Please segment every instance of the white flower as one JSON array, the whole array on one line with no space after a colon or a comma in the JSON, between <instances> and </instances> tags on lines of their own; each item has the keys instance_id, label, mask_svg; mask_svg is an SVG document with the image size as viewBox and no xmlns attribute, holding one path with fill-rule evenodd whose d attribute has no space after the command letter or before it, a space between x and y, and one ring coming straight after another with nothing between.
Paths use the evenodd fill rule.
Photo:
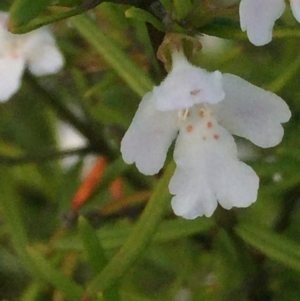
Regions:
<instances>
[{"instance_id":1,"label":"white flower","mask_svg":"<svg viewBox=\"0 0 300 301\"><path fill-rule=\"evenodd\" d=\"M43 28L21 35L16 35L7 31L6 26L8 19L8 14L0 11L0 101L6 101L18 90L21 84L21 80L25 67L28 65L29 70L35 75L45 75L58 72L62 68L64 61L62 55L56 46L54 38L48 29Z\"/></svg>"},{"instance_id":2,"label":"white flower","mask_svg":"<svg viewBox=\"0 0 300 301\"><path fill-rule=\"evenodd\" d=\"M289 120L291 113L285 102L279 97L274 94L263 90L234 75L224 73L220 78L218 73L208 73L202 69L191 66L182 56L179 64L185 64L185 73L174 77L175 67L170 73L162 84L144 96L133 120L121 143L121 151L124 159L128 164L135 163L138 169L143 173L149 175L157 173L163 166L168 149L173 140L177 137L174 153L174 157L177 167L169 185L170 192L174 195L172 202L172 208L177 215L192 219L202 215L211 216L219 202L222 207L229 209L233 207L247 207L256 200L259 181L258 177L250 167L238 160L235 142L231 134L237 135L250 140L255 144L261 147L270 147L279 143L283 135L283 129L281 123ZM162 111L163 102L168 103L169 110ZM173 65L177 64L178 55L175 55ZM179 92L181 97L174 102ZM194 105L183 108L194 101ZM212 95L212 101L205 96ZM199 82L194 81L194 77L199 78ZM205 98L200 98L203 90ZM166 87L170 89L168 95ZM170 84L170 79L175 80ZM174 110L170 107L174 104ZM192 97L197 96L196 100Z\"/></svg>"},{"instance_id":3,"label":"white flower","mask_svg":"<svg viewBox=\"0 0 300 301\"><path fill-rule=\"evenodd\" d=\"M269 43L272 39L272 31L275 21L281 16L284 11L285 7L285 0L241 0L239 9L240 17L240 22L242 30L247 32L248 37L251 43L257 46L261 46ZM299 23L300 21L300 0L290 0L290 3L293 14Z\"/></svg>"}]
</instances>

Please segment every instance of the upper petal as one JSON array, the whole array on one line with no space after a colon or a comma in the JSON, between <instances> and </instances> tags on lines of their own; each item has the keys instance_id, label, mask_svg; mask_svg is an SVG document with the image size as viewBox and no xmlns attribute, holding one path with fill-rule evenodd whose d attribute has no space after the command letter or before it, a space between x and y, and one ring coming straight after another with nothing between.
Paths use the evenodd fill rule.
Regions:
<instances>
[{"instance_id":1,"label":"upper petal","mask_svg":"<svg viewBox=\"0 0 300 301\"><path fill-rule=\"evenodd\" d=\"M224 98L224 93L222 85L222 74L218 71L210 73L203 69L194 66L190 64L182 53L175 51L173 55L173 65L172 69L160 86L154 88L153 92L157 100L157 109L163 111L188 108L199 103L216 103L220 101Z\"/></svg>"},{"instance_id":2,"label":"upper petal","mask_svg":"<svg viewBox=\"0 0 300 301\"><path fill-rule=\"evenodd\" d=\"M250 42L257 46L264 45L268 43L272 40L272 30L275 22L282 14L285 8L284 0L242 0L239 9L241 29L244 31L246 31Z\"/></svg>"},{"instance_id":3,"label":"upper petal","mask_svg":"<svg viewBox=\"0 0 300 301\"><path fill-rule=\"evenodd\" d=\"M151 175L157 173L163 166L169 146L177 135L178 127L178 118L176 112L160 112L155 107L156 100L153 93L147 93L143 98L132 122L121 143L121 150L123 158L126 163L130 164L135 162L139 171L147 175Z\"/></svg>"},{"instance_id":4,"label":"upper petal","mask_svg":"<svg viewBox=\"0 0 300 301\"><path fill-rule=\"evenodd\" d=\"M281 142L283 135L283 130L281 123L287 122L291 118L291 113L286 103L280 97L273 93L264 90L247 82L241 78L231 74L223 74L223 80L225 95L224 100L218 104L212 106L214 111L217 115L218 121L231 133L249 139L255 144L261 147L271 147L276 145Z\"/></svg>"},{"instance_id":5,"label":"upper petal","mask_svg":"<svg viewBox=\"0 0 300 301\"><path fill-rule=\"evenodd\" d=\"M290 0L290 3L293 14L297 21L300 22L300 1L298 0Z\"/></svg>"},{"instance_id":6,"label":"upper petal","mask_svg":"<svg viewBox=\"0 0 300 301\"><path fill-rule=\"evenodd\" d=\"M29 65L29 69L33 74L38 75L45 75L55 73L59 71L62 67L64 63L63 57L56 45L53 36L49 30L45 28L41 28L32 32L28 34L26 41L23 46L23 51Z\"/></svg>"},{"instance_id":7,"label":"upper petal","mask_svg":"<svg viewBox=\"0 0 300 301\"><path fill-rule=\"evenodd\" d=\"M170 192L175 195L172 200L172 207L176 215L182 216L188 219L192 219L204 215L208 217L212 215L217 205L217 200L224 208L229 209L234 206L239 207L247 207L256 200L259 181L257 176L251 168L237 159L236 154L236 146L232 137L224 128L220 126L214 121L208 121L204 119L204 123L194 124L193 131L186 132L182 127L175 145L174 157L177 167L169 185Z\"/></svg>"},{"instance_id":8,"label":"upper petal","mask_svg":"<svg viewBox=\"0 0 300 301\"><path fill-rule=\"evenodd\" d=\"M6 101L18 90L21 84L21 79L24 69L24 65L25 63L23 57L16 53L12 54L8 53L0 56L0 102Z\"/></svg>"}]
</instances>

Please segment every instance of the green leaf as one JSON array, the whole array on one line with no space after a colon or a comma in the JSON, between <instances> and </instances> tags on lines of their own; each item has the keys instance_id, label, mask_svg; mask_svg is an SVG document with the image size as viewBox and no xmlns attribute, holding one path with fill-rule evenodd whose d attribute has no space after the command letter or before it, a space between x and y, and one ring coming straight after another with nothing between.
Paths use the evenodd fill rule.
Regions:
<instances>
[{"instance_id":1,"label":"green leaf","mask_svg":"<svg viewBox=\"0 0 300 301\"><path fill-rule=\"evenodd\" d=\"M146 11L139 8L133 7L129 8L131 9L126 10L125 15L128 18L134 18L138 20L143 22L147 22L151 24L158 30L164 32L165 30L165 28L163 24L156 18L153 15Z\"/></svg>"},{"instance_id":2,"label":"green leaf","mask_svg":"<svg viewBox=\"0 0 300 301\"><path fill-rule=\"evenodd\" d=\"M103 248L95 230L92 227L83 217L79 217L79 229L80 237L83 243L85 251L87 255L88 261L93 269L96 273L100 273L108 261ZM103 299L107 301L117 301L120 299L117 288L115 286L103 292Z\"/></svg>"},{"instance_id":3,"label":"green leaf","mask_svg":"<svg viewBox=\"0 0 300 301\"><path fill-rule=\"evenodd\" d=\"M172 5L171 4L171 0L160 0L161 4L168 10L171 10Z\"/></svg>"},{"instance_id":4,"label":"green leaf","mask_svg":"<svg viewBox=\"0 0 300 301\"><path fill-rule=\"evenodd\" d=\"M181 20L182 19L189 13L192 8L192 5L190 0L173 0L173 3L175 8L177 20Z\"/></svg>"},{"instance_id":5,"label":"green leaf","mask_svg":"<svg viewBox=\"0 0 300 301\"><path fill-rule=\"evenodd\" d=\"M110 36L106 35L96 23L92 20L86 16L82 15L81 16L77 16L71 19L73 25L81 34L111 66L118 74L138 95L142 96L148 91L152 89L153 85L152 81L142 69L136 65L136 64L115 42Z\"/></svg>"},{"instance_id":6,"label":"green leaf","mask_svg":"<svg viewBox=\"0 0 300 301\"><path fill-rule=\"evenodd\" d=\"M257 249L261 252L266 255L270 258L279 262L295 270L300 271L300 244L293 241L282 235L276 233L267 229L262 228L257 226L241 224L236 229L237 234L249 244Z\"/></svg>"},{"instance_id":7,"label":"green leaf","mask_svg":"<svg viewBox=\"0 0 300 301\"><path fill-rule=\"evenodd\" d=\"M33 263L38 274L34 276L40 277L46 281L53 286L63 294L67 299L76 301L80 300L83 290L80 286L65 276L59 271L54 268L39 252L32 248L27 247L27 253L31 259Z\"/></svg>"},{"instance_id":8,"label":"green leaf","mask_svg":"<svg viewBox=\"0 0 300 301\"><path fill-rule=\"evenodd\" d=\"M38 300L38 297L41 292L44 289L45 285L46 284L39 282L41 281L35 281L37 282L32 282L26 289L23 293L19 300L20 301L29 301Z\"/></svg>"},{"instance_id":9,"label":"green leaf","mask_svg":"<svg viewBox=\"0 0 300 301\"><path fill-rule=\"evenodd\" d=\"M28 242L28 238L24 222L21 214L20 201L16 192L13 179L8 171L2 166L0 170L0 179L1 177L0 192L1 197L0 200L1 210L5 219L5 223L7 226L9 233L13 246L22 262L29 271L34 275L36 271L32 265L31 257L30 259L25 250L26 250L26 245Z\"/></svg>"},{"instance_id":10,"label":"green leaf","mask_svg":"<svg viewBox=\"0 0 300 301\"><path fill-rule=\"evenodd\" d=\"M15 28L26 24L35 17L42 11L50 4L51 0L34 0L34 4L32 0L15 0L12 5L10 9L10 29L14 29Z\"/></svg>"},{"instance_id":11,"label":"green leaf","mask_svg":"<svg viewBox=\"0 0 300 301\"><path fill-rule=\"evenodd\" d=\"M0 199L2 212L5 217L5 221L8 226L9 231L13 244L13 245L19 254L23 253L28 240L27 235L21 214L21 210L19 206L20 201L16 193L12 183L15 183L11 177L9 172L5 172L5 168L1 167L0 176L1 180L0 189L1 198Z\"/></svg>"},{"instance_id":12,"label":"green leaf","mask_svg":"<svg viewBox=\"0 0 300 301\"><path fill-rule=\"evenodd\" d=\"M84 249L87 255L88 261L90 265L94 270L97 273L101 272L101 271L107 262L107 260L104 251L96 233L96 232L85 218L81 216L80 218L79 216L79 231L80 237L83 243Z\"/></svg>"}]
</instances>

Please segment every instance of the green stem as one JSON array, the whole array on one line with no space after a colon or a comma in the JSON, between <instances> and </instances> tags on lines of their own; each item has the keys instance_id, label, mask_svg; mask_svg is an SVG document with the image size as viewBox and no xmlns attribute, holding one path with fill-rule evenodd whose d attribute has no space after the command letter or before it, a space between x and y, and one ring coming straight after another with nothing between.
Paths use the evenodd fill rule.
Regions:
<instances>
[{"instance_id":1,"label":"green stem","mask_svg":"<svg viewBox=\"0 0 300 301\"><path fill-rule=\"evenodd\" d=\"M152 0L105 0L107 1L101 0L87 0L82 2L82 4L74 8L61 12L52 14L48 16L38 17L32 20L28 23L24 25L16 26L14 25L9 28L12 33L17 34L23 34L39 28L46 25L62 20L75 16L82 14L87 11L99 5L104 2L108 2L112 3L128 5L133 5L133 6L149 10L150 5L156 1Z\"/></svg>"},{"instance_id":2,"label":"green stem","mask_svg":"<svg viewBox=\"0 0 300 301\"><path fill-rule=\"evenodd\" d=\"M168 189L168 183L174 171L175 163L170 163L158 184L144 211L133 230L130 236L119 251L101 272L94 279L91 284L87 287L86 294L83 298L83 300L88 300L96 295L98 291L102 292L106 290L116 283L130 266L135 262L149 244L153 235L154 235L158 225L162 219L169 202L170 197Z\"/></svg>"},{"instance_id":3,"label":"green stem","mask_svg":"<svg viewBox=\"0 0 300 301\"><path fill-rule=\"evenodd\" d=\"M29 153L24 155L18 156L12 156L0 155L0 164L15 165L44 162L45 161L54 159L58 159L69 156L78 155L84 155L92 151L92 149L88 147L84 147L82 148L77 148L69 150L62 151L52 150L48 150L41 153L35 154Z\"/></svg>"},{"instance_id":4,"label":"green stem","mask_svg":"<svg viewBox=\"0 0 300 301\"><path fill-rule=\"evenodd\" d=\"M243 41L248 39L246 33L242 31L239 27L230 25L214 23L211 23L199 28L199 32L209 35L215 36L220 38L234 40L239 40ZM273 39L294 38L296 38L300 37L300 31L299 29L291 28L287 28L281 27L283 28L275 28L273 31Z\"/></svg>"},{"instance_id":5,"label":"green stem","mask_svg":"<svg viewBox=\"0 0 300 301\"><path fill-rule=\"evenodd\" d=\"M76 7L76 8L63 12L40 18L37 18L33 20L27 24L19 27L10 27L11 32L15 34L23 34L39 28L46 25L68 18L75 16L84 12L86 10L80 7Z\"/></svg>"}]
</instances>

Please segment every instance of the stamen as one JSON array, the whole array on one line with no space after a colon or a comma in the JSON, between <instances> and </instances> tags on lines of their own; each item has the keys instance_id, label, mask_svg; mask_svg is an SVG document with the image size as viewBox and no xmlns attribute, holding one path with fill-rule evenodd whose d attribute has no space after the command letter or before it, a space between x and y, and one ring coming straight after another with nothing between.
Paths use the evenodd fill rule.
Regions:
<instances>
[{"instance_id":1,"label":"stamen","mask_svg":"<svg viewBox=\"0 0 300 301\"><path fill-rule=\"evenodd\" d=\"M199 115L200 117L204 117L205 115L205 110L201 109L199 111Z\"/></svg>"},{"instance_id":2,"label":"stamen","mask_svg":"<svg viewBox=\"0 0 300 301\"><path fill-rule=\"evenodd\" d=\"M183 109L178 111L178 116L180 121L185 121L186 119L189 115L189 109Z\"/></svg>"}]
</instances>

